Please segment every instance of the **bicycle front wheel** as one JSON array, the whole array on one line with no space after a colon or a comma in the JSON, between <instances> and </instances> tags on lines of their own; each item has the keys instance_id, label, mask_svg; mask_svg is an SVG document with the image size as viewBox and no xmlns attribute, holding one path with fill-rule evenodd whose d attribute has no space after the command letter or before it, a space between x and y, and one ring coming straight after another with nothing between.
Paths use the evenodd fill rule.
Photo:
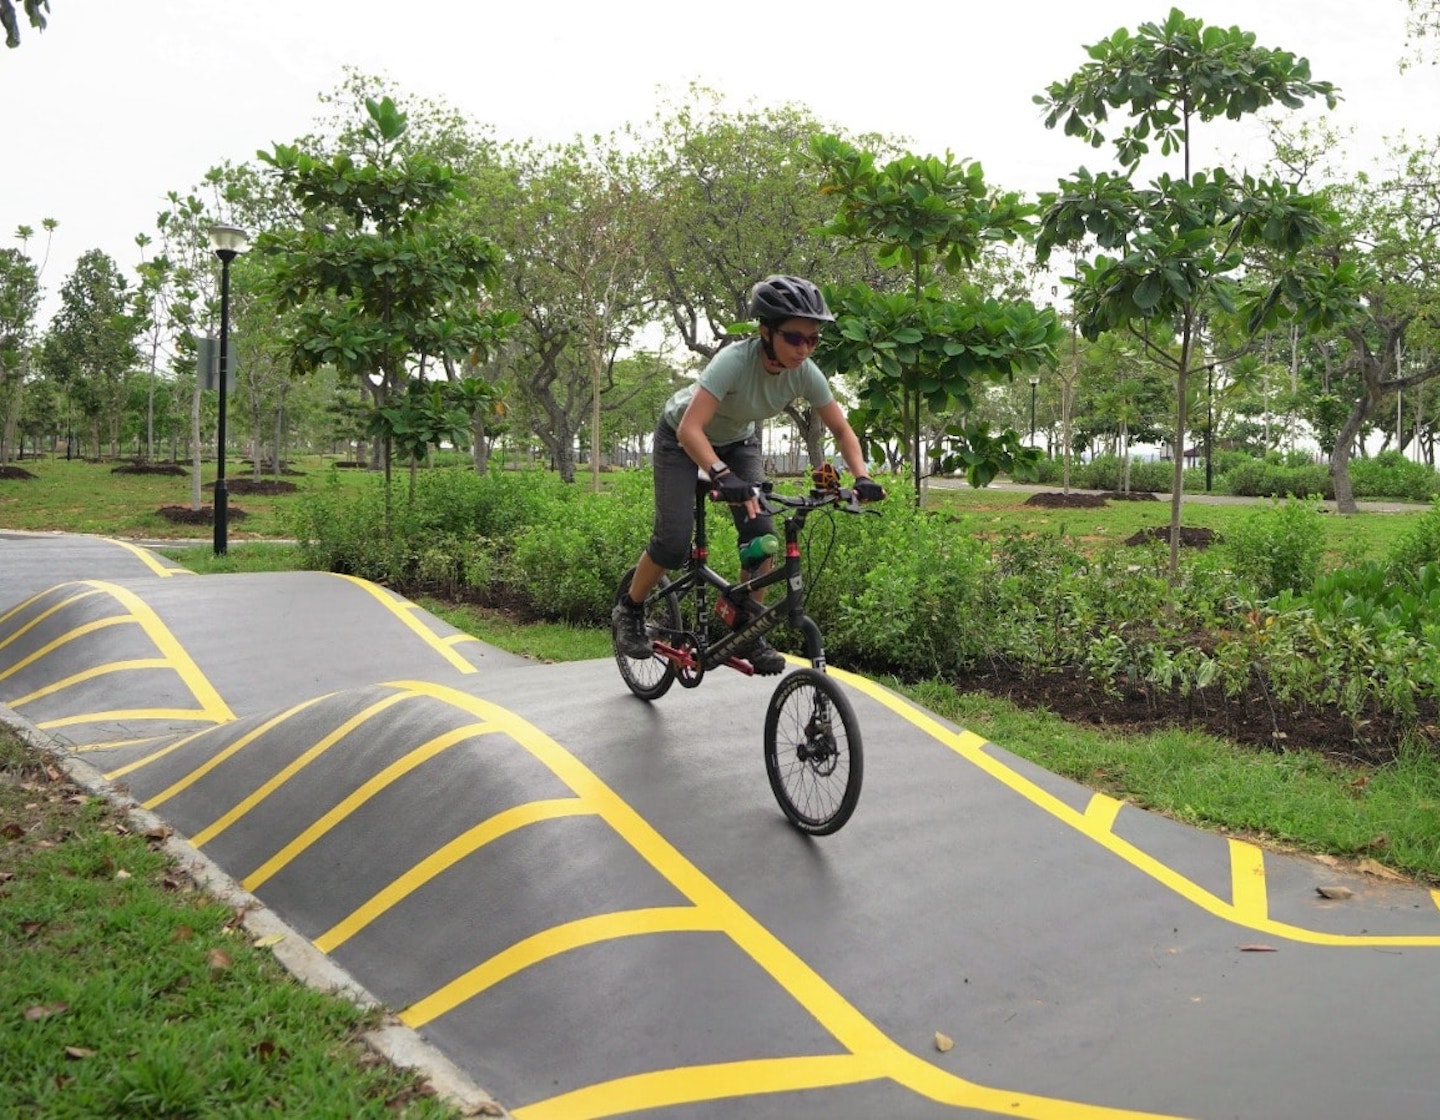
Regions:
<instances>
[{"instance_id":1,"label":"bicycle front wheel","mask_svg":"<svg viewBox=\"0 0 1440 1120\"><path fill-rule=\"evenodd\" d=\"M622 678L635 695L647 701L657 699L666 693L676 679L677 670L672 662L660 656L638 659L630 658L617 647L614 655ZM680 608L676 596L668 591L669 580L663 577L660 584L651 594L646 605L647 630L652 639L658 635L671 642L679 629ZM615 602L628 595L631 579L636 569L631 568L622 579L616 593Z\"/></svg>"},{"instance_id":2,"label":"bicycle front wheel","mask_svg":"<svg viewBox=\"0 0 1440 1120\"><path fill-rule=\"evenodd\" d=\"M848 821L858 802L863 776L863 755L859 726L849 702L838 685L824 673L812 668L802 668L787 676L777 687L768 706L764 735L765 763L771 788L782 810L795 826L808 834L825 835L835 832Z\"/></svg>"}]
</instances>

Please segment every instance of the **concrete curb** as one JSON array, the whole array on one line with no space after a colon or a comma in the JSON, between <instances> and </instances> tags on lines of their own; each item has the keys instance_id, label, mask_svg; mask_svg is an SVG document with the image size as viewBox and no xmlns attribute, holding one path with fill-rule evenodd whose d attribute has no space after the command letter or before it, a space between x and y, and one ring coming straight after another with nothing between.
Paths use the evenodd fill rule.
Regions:
<instances>
[{"instance_id":1,"label":"concrete curb","mask_svg":"<svg viewBox=\"0 0 1440 1120\"><path fill-rule=\"evenodd\" d=\"M269 939L269 949L287 971L312 989L341 996L366 1009L383 1007L381 1003L349 974L242 887L161 818L140 806L121 788L106 780L97 769L71 754L65 745L53 739L0 703L0 720L34 750L51 754L70 780L91 794L106 798L143 832L165 832L164 850L209 896L243 914L242 925L254 940ZM441 1098L468 1116L509 1117L510 1113L444 1055L390 1014L379 1027L363 1036L367 1045L394 1066L419 1073Z\"/></svg>"}]
</instances>

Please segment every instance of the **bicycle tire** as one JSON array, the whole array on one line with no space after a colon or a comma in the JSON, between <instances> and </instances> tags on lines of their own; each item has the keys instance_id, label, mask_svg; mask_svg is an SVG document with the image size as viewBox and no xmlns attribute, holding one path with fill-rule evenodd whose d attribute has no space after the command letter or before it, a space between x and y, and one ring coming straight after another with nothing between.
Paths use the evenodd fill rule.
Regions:
<instances>
[{"instance_id":1,"label":"bicycle tire","mask_svg":"<svg viewBox=\"0 0 1440 1120\"><path fill-rule=\"evenodd\" d=\"M622 679L635 695L647 701L657 699L664 695L675 681L677 673L675 665L667 659L655 655L647 659L634 659L621 652L617 647L614 654ZM664 577L646 602L647 629L653 633L657 630L669 640L680 628L680 608L676 596L668 592L669 580ZM635 570L633 566L624 576L617 589L615 601L628 594L631 579Z\"/></svg>"},{"instance_id":2,"label":"bicycle tire","mask_svg":"<svg viewBox=\"0 0 1440 1120\"><path fill-rule=\"evenodd\" d=\"M838 830L849 820L857 805L863 779L863 751L858 721L840 686L820 670L802 667L784 678L772 694L765 721L764 744L766 770L774 796L790 821L802 831L814 835L828 835Z\"/></svg>"}]
</instances>

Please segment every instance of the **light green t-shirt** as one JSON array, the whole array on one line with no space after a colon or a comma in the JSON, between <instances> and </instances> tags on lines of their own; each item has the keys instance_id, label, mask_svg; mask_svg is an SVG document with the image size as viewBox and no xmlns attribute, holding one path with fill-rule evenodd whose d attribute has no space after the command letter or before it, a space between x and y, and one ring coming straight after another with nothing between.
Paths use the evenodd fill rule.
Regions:
<instances>
[{"instance_id":1,"label":"light green t-shirt","mask_svg":"<svg viewBox=\"0 0 1440 1120\"><path fill-rule=\"evenodd\" d=\"M808 358L796 369L773 374L765 370L760 340L756 337L723 348L711 359L696 382L677 391L668 401L662 413L665 422L675 431L698 386L703 387L720 401L715 414L704 430L712 445L723 445L746 439L754 433L756 422L778 415L794 399L803 398L818 410L835 399L824 374L815 362Z\"/></svg>"}]
</instances>

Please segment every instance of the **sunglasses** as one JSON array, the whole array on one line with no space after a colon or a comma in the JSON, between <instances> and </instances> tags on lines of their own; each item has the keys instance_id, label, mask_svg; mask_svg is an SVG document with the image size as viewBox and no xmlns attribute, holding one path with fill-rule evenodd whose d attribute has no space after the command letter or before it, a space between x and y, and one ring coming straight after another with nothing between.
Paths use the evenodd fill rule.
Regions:
<instances>
[{"instance_id":1,"label":"sunglasses","mask_svg":"<svg viewBox=\"0 0 1440 1120\"><path fill-rule=\"evenodd\" d=\"M793 347L800 347L807 344L812 349L818 345L820 337L819 333L808 334L798 331L782 330L776 332L787 344Z\"/></svg>"}]
</instances>

